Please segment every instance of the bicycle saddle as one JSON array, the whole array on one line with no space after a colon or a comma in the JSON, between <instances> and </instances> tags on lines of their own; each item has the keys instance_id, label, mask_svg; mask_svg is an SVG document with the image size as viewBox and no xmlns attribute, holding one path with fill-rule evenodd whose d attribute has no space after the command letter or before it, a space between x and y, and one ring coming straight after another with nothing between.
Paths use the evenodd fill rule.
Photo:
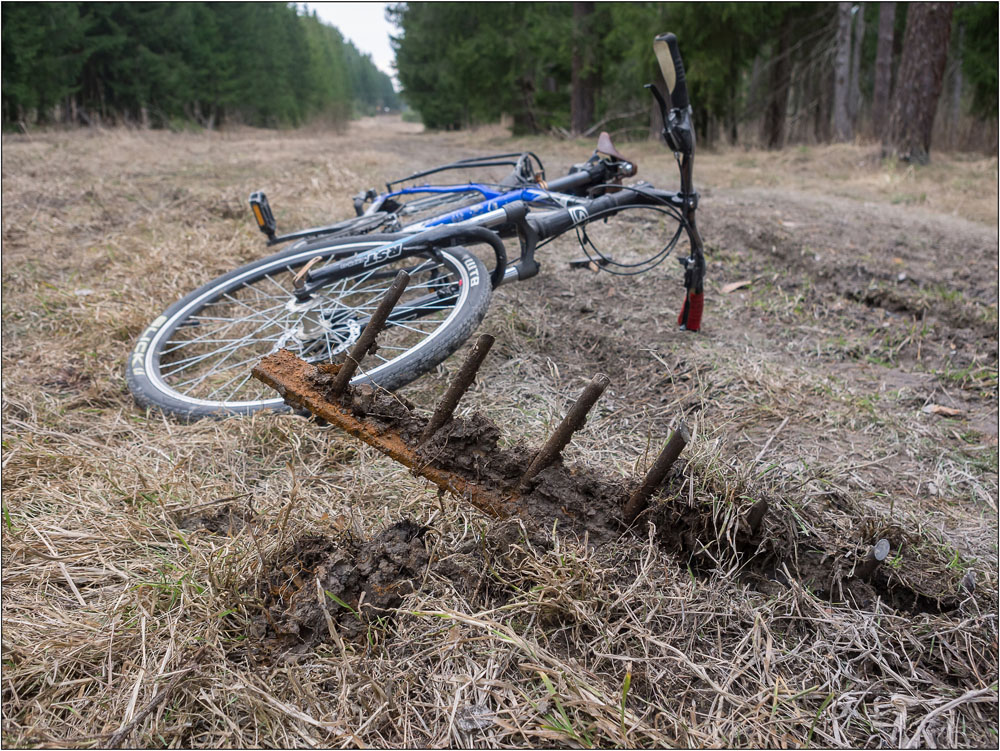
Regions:
<instances>
[{"instance_id":1,"label":"bicycle saddle","mask_svg":"<svg viewBox=\"0 0 1000 751\"><path fill-rule=\"evenodd\" d=\"M610 136L607 132L602 131L599 136L597 144L596 151L609 156L616 160L626 162L633 166L633 170L628 176L632 176L636 174L637 170L637 163L621 154L615 147Z\"/></svg>"}]
</instances>

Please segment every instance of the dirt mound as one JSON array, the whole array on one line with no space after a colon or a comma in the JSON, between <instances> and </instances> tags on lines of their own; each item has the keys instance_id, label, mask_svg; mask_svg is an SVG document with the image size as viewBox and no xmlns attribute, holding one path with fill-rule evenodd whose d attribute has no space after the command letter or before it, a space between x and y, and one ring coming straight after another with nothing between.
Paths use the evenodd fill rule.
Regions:
<instances>
[{"instance_id":1,"label":"dirt mound","mask_svg":"<svg viewBox=\"0 0 1000 751\"><path fill-rule=\"evenodd\" d=\"M438 486L462 497L456 486L494 497L495 517L516 519L530 538L558 530L598 547L643 527L625 524L625 504L638 482L613 477L596 465L568 465L558 457L529 482L524 480L538 453L519 442L509 449L498 446L501 430L482 413L452 419L429 438L424 437L427 420L417 414L412 404L388 392L364 386L332 394L329 389L337 366L316 368L283 351L261 362L259 375L295 403L301 403L420 473L430 466L437 475L454 478ZM919 564L910 562L906 579L890 567L863 566L864 548L883 538L848 540L831 525L805 527L792 508L762 494L727 497L725 488L702 487L712 502L694 503L694 483L709 486L725 477L706 480L676 461L659 487L661 501L646 513L644 520L656 524L660 545L686 563L691 571L709 575L725 567L740 571L742 580L765 591L796 582L827 600L868 611L878 599L906 612L940 612L956 608L960 600L950 588L951 578L928 575ZM886 538L883 544L900 551L905 540ZM345 419L337 404L358 419ZM385 440L373 442L372 433Z\"/></svg>"},{"instance_id":2,"label":"dirt mound","mask_svg":"<svg viewBox=\"0 0 1000 751\"><path fill-rule=\"evenodd\" d=\"M404 520L389 527L371 540L362 540L346 535L337 538L309 537L298 540L267 567L272 573L256 587L263 609L261 628L265 640L309 646L335 637L334 631L344 638L355 639L365 636L366 620L384 615L401 603L403 596L412 591L425 572L429 559L424 540L427 528Z\"/></svg>"}]
</instances>

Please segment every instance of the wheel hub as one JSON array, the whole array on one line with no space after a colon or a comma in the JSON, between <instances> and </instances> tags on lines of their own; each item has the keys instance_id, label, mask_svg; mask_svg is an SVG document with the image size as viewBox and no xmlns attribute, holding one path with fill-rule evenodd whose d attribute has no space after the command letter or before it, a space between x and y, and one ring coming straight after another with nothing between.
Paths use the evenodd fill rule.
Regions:
<instances>
[{"instance_id":1,"label":"wheel hub","mask_svg":"<svg viewBox=\"0 0 1000 751\"><path fill-rule=\"evenodd\" d=\"M272 354L281 349L292 349L304 353L308 351L318 340L325 339L331 341L329 354L335 355L345 351L359 338L362 328L361 323L354 318L339 321L335 324L331 323L325 316L319 316L317 321L303 320L294 328L285 332L277 341L271 351ZM331 345L333 340L338 342L335 346Z\"/></svg>"}]
</instances>

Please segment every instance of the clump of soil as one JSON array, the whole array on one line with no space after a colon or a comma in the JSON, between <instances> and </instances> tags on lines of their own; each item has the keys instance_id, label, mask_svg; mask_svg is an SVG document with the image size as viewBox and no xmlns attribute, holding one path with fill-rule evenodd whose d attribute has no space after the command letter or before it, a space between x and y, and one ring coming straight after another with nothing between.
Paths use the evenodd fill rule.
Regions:
<instances>
[{"instance_id":1,"label":"clump of soil","mask_svg":"<svg viewBox=\"0 0 1000 751\"><path fill-rule=\"evenodd\" d=\"M207 509L201 512L181 517L177 522L178 528L193 531L202 531L212 534L234 536L256 520L258 516L252 510L234 508L230 505L225 505L211 510Z\"/></svg>"},{"instance_id":2,"label":"clump of soil","mask_svg":"<svg viewBox=\"0 0 1000 751\"><path fill-rule=\"evenodd\" d=\"M749 512L734 520L726 502L710 507L691 507L678 500L686 478L676 468L665 482L664 501L650 509L647 516L656 526L660 545L686 563L693 574L708 576L722 565L731 563L738 567L740 581L766 594L776 594L795 582L823 598L864 610L873 608L876 598L902 612L921 613L941 613L957 608L961 599L957 593L944 590L950 579L912 564L908 566L906 579L886 564L863 576L857 570L858 561L864 557L868 546L857 541L819 535L801 530L792 531L786 514L771 512L773 518L754 531L747 522ZM885 536L894 554L910 550L913 539L897 528L869 530L869 544ZM777 499L761 496L771 510L781 508Z\"/></svg>"},{"instance_id":3,"label":"clump of soil","mask_svg":"<svg viewBox=\"0 0 1000 751\"><path fill-rule=\"evenodd\" d=\"M262 629L265 637L308 646L331 638L331 626L345 639L363 638L368 620L398 607L405 595L413 591L424 574L430 560L423 540L427 528L403 519L368 541L346 535L335 537L311 536L300 539L267 567L272 572L257 588L263 604Z\"/></svg>"},{"instance_id":4,"label":"clump of soil","mask_svg":"<svg viewBox=\"0 0 1000 751\"><path fill-rule=\"evenodd\" d=\"M574 532L580 539L586 535L594 544L603 544L620 536L624 529L621 519L621 510L628 494L628 484L596 467L584 465L568 466L559 459L540 472L526 489L518 489L518 484L535 455L535 450L519 444L507 449L498 448L500 430L484 414L477 412L466 418L455 418L418 450L421 456L474 482L507 494L519 496L516 514L530 529L551 530L554 521L561 530Z\"/></svg>"},{"instance_id":5,"label":"clump of soil","mask_svg":"<svg viewBox=\"0 0 1000 751\"><path fill-rule=\"evenodd\" d=\"M418 440L426 421L413 413L415 405L402 396L365 384L350 387L340 394L335 394L332 389L337 374L341 367L340 363L322 363L317 366L314 372L306 376L307 381L321 393L327 401L334 402L349 410L356 417L372 424L380 434L391 428L400 434L407 442L412 443Z\"/></svg>"}]
</instances>

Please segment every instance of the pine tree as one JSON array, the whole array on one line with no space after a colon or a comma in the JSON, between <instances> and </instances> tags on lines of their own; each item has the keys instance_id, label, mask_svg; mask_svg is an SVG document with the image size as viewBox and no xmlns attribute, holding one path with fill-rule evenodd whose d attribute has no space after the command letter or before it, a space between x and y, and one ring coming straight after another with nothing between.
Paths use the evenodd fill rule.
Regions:
<instances>
[{"instance_id":1,"label":"pine tree","mask_svg":"<svg viewBox=\"0 0 1000 751\"><path fill-rule=\"evenodd\" d=\"M891 87L891 72L896 2L880 2L877 53L875 68L875 80L872 101L872 124L874 133L880 137L885 127L888 115L889 98Z\"/></svg>"},{"instance_id":2,"label":"pine tree","mask_svg":"<svg viewBox=\"0 0 1000 751\"><path fill-rule=\"evenodd\" d=\"M909 8L903 48L887 133L883 143L883 153L893 155L905 160L923 164L928 162L933 124L942 85L949 44L953 7L952 3L917 3Z\"/></svg>"}]
</instances>

